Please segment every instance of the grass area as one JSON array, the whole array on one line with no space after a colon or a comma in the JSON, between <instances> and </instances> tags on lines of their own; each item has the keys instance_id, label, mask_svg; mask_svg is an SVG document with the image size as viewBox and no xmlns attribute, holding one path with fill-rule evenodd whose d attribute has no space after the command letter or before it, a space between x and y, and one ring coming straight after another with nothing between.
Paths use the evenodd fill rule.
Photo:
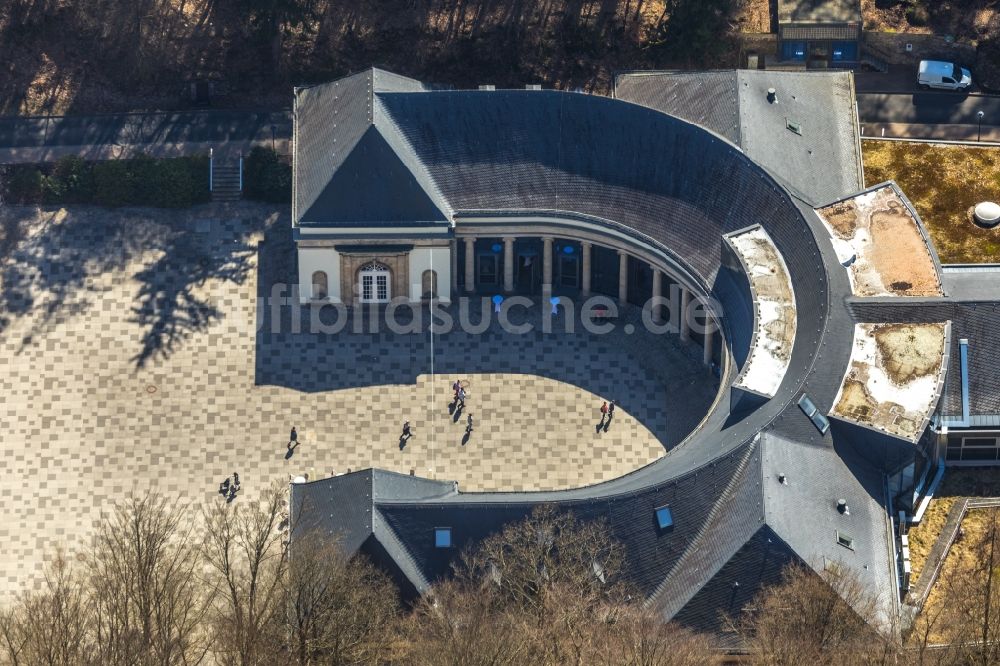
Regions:
<instances>
[{"instance_id":1,"label":"grass area","mask_svg":"<svg viewBox=\"0 0 1000 666\"><path fill-rule=\"evenodd\" d=\"M177 108L188 103L191 81L214 81L218 107L288 106L293 85L330 80L375 64L421 80L466 87L489 83L502 87L518 87L528 83L609 93L614 71L628 69L735 66L739 54L735 34L764 29L771 21L768 0L548 0L541 2L478 0L409 0L405 2L371 2L367 0L284 0L280 2L217 2L213 0L136 0L130 3L101 0L9 0L0 4L0 114L80 113Z\"/></svg>"},{"instance_id":2,"label":"grass area","mask_svg":"<svg viewBox=\"0 0 1000 666\"><path fill-rule=\"evenodd\" d=\"M1000 496L1000 475L995 469L949 468L935 496L931 501L920 524L909 531L912 583L916 582L921 574L929 554L943 527L949 512L958 498L967 496L982 497L993 497Z\"/></svg>"},{"instance_id":3,"label":"grass area","mask_svg":"<svg viewBox=\"0 0 1000 666\"><path fill-rule=\"evenodd\" d=\"M978 202L1000 200L1000 148L991 147L977 148L904 142L864 140L862 146L866 185L871 186L887 180L895 180L914 205L928 229L942 263L1000 263L1000 227L989 229L980 228L971 221L971 208Z\"/></svg>"},{"instance_id":4,"label":"grass area","mask_svg":"<svg viewBox=\"0 0 1000 666\"><path fill-rule=\"evenodd\" d=\"M938 578L931 590L921 614L916 620L917 628L915 635L923 634L921 624L928 618L936 618L941 616L942 606L945 602L945 585L947 581L958 575L972 571L976 562L975 544L980 540L989 523L989 509L972 509L967 512L961 524L960 535L953 544L946 557ZM943 630L948 626L944 622L931 630L928 643L934 644L948 641L948 636Z\"/></svg>"}]
</instances>

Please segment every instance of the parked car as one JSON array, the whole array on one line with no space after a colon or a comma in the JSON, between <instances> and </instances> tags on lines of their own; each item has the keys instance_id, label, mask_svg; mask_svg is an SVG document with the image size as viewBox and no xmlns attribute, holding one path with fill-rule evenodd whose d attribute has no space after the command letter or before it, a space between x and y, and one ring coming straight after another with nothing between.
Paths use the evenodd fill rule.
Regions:
<instances>
[{"instance_id":1,"label":"parked car","mask_svg":"<svg viewBox=\"0 0 1000 666\"><path fill-rule=\"evenodd\" d=\"M957 91L968 90L972 84L971 71L956 64L944 61L923 60L919 62L918 73L918 84L923 89L931 88Z\"/></svg>"}]
</instances>

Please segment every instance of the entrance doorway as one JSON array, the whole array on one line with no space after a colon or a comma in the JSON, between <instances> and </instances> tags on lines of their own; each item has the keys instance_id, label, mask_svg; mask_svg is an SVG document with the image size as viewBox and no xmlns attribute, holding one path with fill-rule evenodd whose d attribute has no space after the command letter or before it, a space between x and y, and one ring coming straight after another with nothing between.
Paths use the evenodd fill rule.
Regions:
<instances>
[{"instance_id":1,"label":"entrance doorway","mask_svg":"<svg viewBox=\"0 0 1000 666\"><path fill-rule=\"evenodd\" d=\"M388 303L391 297L390 280L391 275L389 269L381 264L374 262L361 268L359 272L359 284L360 302L365 303Z\"/></svg>"},{"instance_id":2,"label":"entrance doorway","mask_svg":"<svg viewBox=\"0 0 1000 666\"><path fill-rule=\"evenodd\" d=\"M565 240L557 240L554 247L553 292L561 294L574 294L580 289L581 271L580 247L577 242Z\"/></svg>"},{"instance_id":3,"label":"entrance doorway","mask_svg":"<svg viewBox=\"0 0 1000 666\"><path fill-rule=\"evenodd\" d=\"M542 244L539 239L529 238L517 238L515 242L515 264L514 289L517 293L526 294L536 294L541 291L542 269Z\"/></svg>"}]
</instances>

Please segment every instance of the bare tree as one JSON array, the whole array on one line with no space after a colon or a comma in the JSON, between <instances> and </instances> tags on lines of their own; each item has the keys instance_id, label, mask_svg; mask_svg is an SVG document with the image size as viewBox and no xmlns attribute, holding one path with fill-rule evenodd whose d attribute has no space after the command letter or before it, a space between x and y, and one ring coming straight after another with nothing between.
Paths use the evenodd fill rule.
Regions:
<instances>
[{"instance_id":1,"label":"bare tree","mask_svg":"<svg viewBox=\"0 0 1000 666\"><path fill-rule=\"evenodd\" d=\"M946 614L944 633L957 662L987 665L1000 663L1000 512L996 509L987 509L984 518L983 529L971 545L971 562L954 568L943 578L944 588L944 597L941 602Z\"/></svg>"},{"instance_id":2,"label":"bare tree","mask_svg":"<svg viewBox=\"0 0 1000 666\"><path fill-rule=\"evenodd\" d=\"M715 663L716 659L706 642L677 627L665 625L662 618L641 606L640 597L619 581L624 564L623 550L602 522L581 523L570 514L542 505L522 522L514 523L463 554L455 580L438 584L416 609L409 626L412 663L469 664L632 664L638 666L665 666Z\"/></svg>"},{"instance_id":3,"label":"bare tree","mask_svg":"<svg viewBox=\"0 0 1000 666\"><path fill-rule=\"evenodd\" d=\"M880 619L877 599L854 574L842 567L821 576L804 566L790 565L783 573L783 583L765 588L732 626L749 650L751 664L788 664L842 665L891 663L894 653L894 643L876 632Z\"/></svg>"},{"instance_id":4,"label":"bare tree","mask_svg":"<svg viewBox=\"0 0 1000 666\"><path fill-rule=\"evenodd\" d=\"M603 664L607 666L623 665L636 666L714 666L719 663L719 658L706 637L696 634L673 623L664 623L663 618L654 611L633 602L610 609L604 622L595 623L594 650L587 663Z\"/></svg>"},{"instance_id":5,"label":"bare tree","mask_svg":"<svg viewBox=\"0 0 1000 666\"><path fill-rule=\"evenodd\" d=\"M420 601L410 618L407 628L409 652L406 663L417 665L433 663L460 666L514 666L533 662L527 657L531 652L523 616L504 608L498 601L495 591L488 586L475 586L466 581L451 580L442 582Z\"/></svg>"},{"instance_id":6,"label":"bare tree","mask_svg":"<svg viewBox=\"0 0 1000 666\"><path fill-rule=\"evenodd\" d=\"M399 611L396 591L389 579L361 557L348 558L336 543L325 543L309 533L296 538L291 547L290 560L283 587L283 617L290 652L300 665L319 663L340 664L379 663L392 654L392 640Z\"/></svg>"},{"instance_id":7,"label":"bare tree","mask_svg":"<svg viewBox=\"0 0 1000 666\"><path fill-rule=\"evenodd\" d=\"M92 614L79 577L62 554L58 553L47 569L41 591L24 594L11 608L0 614L0 652L12 666L77 666L92 663L92 643L89 639L88 629Z\"/></svg>"},{"instance_id":8,"label":"bare tree","mask_svg":"<svg viewBox=\"0 0 1000 666\"><path fill-rule=\"evenodd\" d=\"M270 663L280 663L283 598L283 580L287 573L288 558L284 532L280 529L286 518L286 491L280 484L269 488L257 502L219 503L205 512L204 558L210 572L208 579L215 590L212 614L212 648L223 662L249 666Z\"/></svg>"},{"instance_id":9,"label":"bare tree","mask_svg":"<svg viewBox=\"0 0 1000 666\"><path fill-rule=\"evenodd\" d=\"M487 538L477 548L464 552L458 571L459 578L475 581L492 580L503 598L518 607L544 609L546 595L555 588L570 588L586 600L595 600L609 594L621 571L624 559L624 548L612 538L606 525L597 521L582 524L571 513L561 512L550 504L537 507L526 520L507 525L502 531Z\"/></svg>"},{"instance_id":10,"label":"bare tree","mask_svg":"<svg viewBox=\"0 0 1000 666\"><path fill-rule=\"evenodd\" d=\"M205 615L205 598L197 577L199 570L199 551L192 539L193 517L187 508L155 495L131 496L117 506L99 527L92 552L88 558L88 582L97 660L102 664L130 666L138 664L164 666L201 663L206 653L200 625Z\"/></svg>"}]
</instances>

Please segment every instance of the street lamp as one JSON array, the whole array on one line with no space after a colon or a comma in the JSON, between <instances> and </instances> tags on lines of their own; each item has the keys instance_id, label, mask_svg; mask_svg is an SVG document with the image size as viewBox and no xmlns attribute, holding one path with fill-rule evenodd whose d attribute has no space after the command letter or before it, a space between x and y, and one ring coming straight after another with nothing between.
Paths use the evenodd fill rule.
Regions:
<instances>
[{"instance_id":1,"label":"street lamp","mask_svg":"<svg viewBox=\"0 0 1000 666\"><path fill-rule=\"evenodd\" d=\"M978 124L977 138L977 142L981 141L981 130L982 122L984 115L984 111L981 110L977 112Z\"/></svg>"}]
</instances>

